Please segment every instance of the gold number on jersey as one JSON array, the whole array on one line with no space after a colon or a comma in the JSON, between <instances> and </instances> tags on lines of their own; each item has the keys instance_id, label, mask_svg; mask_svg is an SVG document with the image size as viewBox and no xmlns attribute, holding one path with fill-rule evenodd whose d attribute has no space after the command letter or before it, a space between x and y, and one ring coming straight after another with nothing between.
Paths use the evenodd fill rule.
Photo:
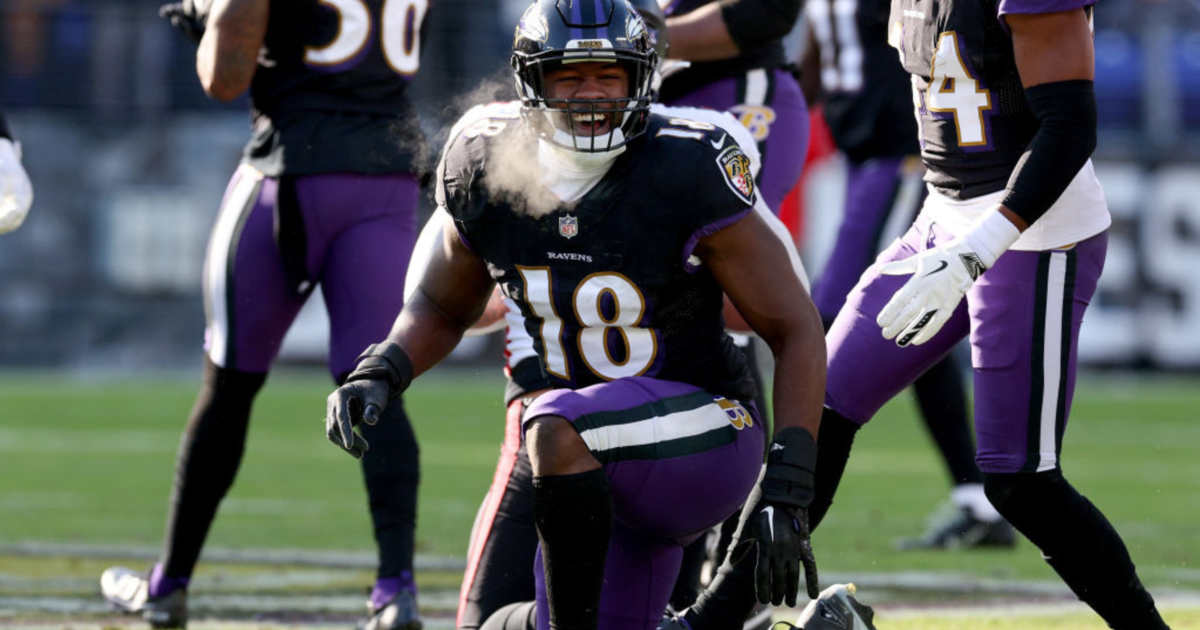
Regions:
<instances>
[{"instance_id":1,"label":"gold number on jersey","mask_svg":"<svg viewBox=\"0 0 1200 630\"><path fill-rule=\"evenodd\" d=\"M646 305L644 296L635 284L625 276L612 272L591 274L577 286L572 297L574 315L582 327L575 341L582 359L592 372L603 379L610 380L643 374L652 365L657 353L657 338L652 330L637 325L645 315ZM546 267L517 267L525 286L525 300L534 315L543 321L538 333L542 341L547 371L561 378L570 379L564 344L570 341L563 338L563 323L553 304L551 270ZM615 356L611 349L615 345L621 346Z\"/></svg>"},{"instance_id":2,"label":"gold number on jersey","mask_svg":"<svg viewBox=\"0 0 1200 630\"><path fill-rule=\"evenodd\" d=\"M380 42L385 59L392 69L402 75L414 75L419 68L420 28L428 6L428 0L385 0L381 12ZM316 66L334 66L347 62L359 54L369 41L374 26L371 11L364 0L318 0L320 4L332 9L336 12L339 24L338 32L331 41L322 46L307 46L305 52L305 63Z\"/></svg>"},{"instance_id":3,"label":"gold number on jersey","mask_svg":"<svg viewBox=\"0 0 1200 630\"><path fill-rule=\"evenodd\" d=\"M957 35L954 31L940 33L933 57L931 73L925 103L929 111L952 113L956 125L958 145L962 147L983 146L988 144L984 112L992 109L990 90L981 87L976 78L971 75L964 61L959 45Z\"/></svg>"},{"instance_id":4,"label":"gold number on jersey","mask_svg":"<svg viewBox=\"0 0 1200 630\"><path fill-rule=\"evenodd\" d=\"M657 349L657 340L652 330L637 326L646 312L645 300L640 290L625 276L612 272L594 273L584 279L575 290L572 302L576 317L583 327L579 334L578 345L582 359L592 372L607 379L637 376L645 372L653 362ZM609 342L613 335L619 336L623 358L616 358L610 351ZM606 300L612 304L611 316L606 316L604 306Z\"/></svg>"},{"instance_id":5,"label":"gold number on jersey","mask_svg":"<svg viewBox=\"0 0 1200 630\"><path fill-rule=\"evenodd\" d=\"M543 321L537 336L541 338L544 351L543 359L547 371L555 376L565 379L570 378L569 366L565 354L563 342L563 324L555 309L552 294L551 271L549 267L516 267L523 280L525 288L525 301L534 315Z\"/></svg>"}]
</instances>

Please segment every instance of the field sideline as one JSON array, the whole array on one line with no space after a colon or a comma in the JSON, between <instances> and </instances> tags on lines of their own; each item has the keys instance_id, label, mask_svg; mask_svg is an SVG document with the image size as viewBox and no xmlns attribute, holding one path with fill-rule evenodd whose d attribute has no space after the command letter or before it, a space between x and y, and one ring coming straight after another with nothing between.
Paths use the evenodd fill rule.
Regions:
<instances>
[{"instance_id":1,"label":"field sideline","mask_svg":"<svg viewBox=\"0 0 1200 630\"><path fill-rule=\"evenodd\" d=\"M195 392L195 378L81 380L0 374L0 515L0 625L72 626L118 622L96 608L95 581L100 570L115 560L142 567L160 543L175 449ZM901 554L890 548L894 537L919 533L928 514L947 493L945 476L907 400L892 403L860 436L838 502L813 540L825 580L857 580L866 601L878 604L885 627L893 630L955 628L1100 628L1102 624L1089 614L1059 613L1070 597L1025 540L1013 551ZM372 544L361 479L354 461L324 440L321 418L330 384L320 373L286 372L273 376L257 404L242 472L210 536L209 548L234 552L288 550L358 558L360 565L340 568L290 567L281 581L281 566L210 562L197 574L193 607L205 611L204 597L217 597L211 612L231 610L230 623L276 600L279 617L259 614L260 623L343 621L353 619L368 581ZM1167 618L1175 628L1200 628L1200 523L1200 428L1193 416L1200 403L1200 377L1082 376L1065 442L1066 470L1077 486L1104 510L1124 536L1145 581L1169 604ZM502 430L501 383L498 371L441 370L418 382L406 400L422 446L422 481L417 552L436 568L422 573L422 605L431 608L431 627L444 627L457 590L457 574L442 564L463 557L472 518L490 478ZM991 625L1012 619L990 611L1017 603L1051 602L1058 607L1015 625ZM97 558L62 556L67 545L110 550ZM299 609L297 595L320 609L297 617L285 611ZM229 606L246 589L258 593L259 601ZM42 548L41 557L13 550Z\"/></svg>"}]
</instances>

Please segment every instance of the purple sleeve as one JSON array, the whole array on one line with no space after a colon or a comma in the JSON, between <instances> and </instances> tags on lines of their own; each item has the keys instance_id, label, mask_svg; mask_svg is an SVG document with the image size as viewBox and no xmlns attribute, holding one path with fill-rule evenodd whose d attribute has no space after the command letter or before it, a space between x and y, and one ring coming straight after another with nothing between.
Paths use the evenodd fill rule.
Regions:
<instances>
[{"instance_id":1,"label":"purple sleeve","mask_svg":"<svg viewBox=\"0 0 1200 630\"><path fill-rule=\"evenodd\" d=\"M748 215L754 210L750 208L723 218L713 223L704 226L694 232L684 246L682 254L682 262L685 270L691 274L695 274L699 269L699 265L691 261L694 250L701 239L735 223Z\"/></svg>"},{"instance_id":2,"label":"purple sleeve","mask_svg":"<svg viewBox=\"0 0 1200 630\"><path fill-rule=\"evenodd\" d=\"M1082 8L1096 4L1097 0L999 0L997 4L997 16L1006 27L1003 16L1009 14L1038 14L1059 12Z\"/></svg>"}]
</instances>

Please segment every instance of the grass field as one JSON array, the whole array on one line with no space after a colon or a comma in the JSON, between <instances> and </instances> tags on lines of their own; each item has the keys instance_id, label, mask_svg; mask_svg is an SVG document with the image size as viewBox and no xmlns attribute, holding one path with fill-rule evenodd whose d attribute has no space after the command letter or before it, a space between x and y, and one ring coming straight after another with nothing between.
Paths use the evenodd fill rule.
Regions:
<instances>
[{"instance_id":1,"label":"grass field","mask_svg":"<svg viewBox=\"0 0 1200 630\"><path fill-rule=\"evenodd\" d=\"M0 386L0 547L26 544L159 547L176 446L196 390L194 378L83 380L6 374ZM946 476L907 400L896 400L860 436L837 503L813 540L820 564L829 579L860 581L866 599L879 588L881 609L899 612L888 629L1003 628L975 615L970 623L939 625L921 607L972 604L987 594L1053 601L1070 599L1032 546L1023 540L1014 552L900 553L891 550L894 537L919 533L928 514L947 494ZM1144 579L1156 592L1181 593L1186 601L1200 587L1200 425L1200 378L1128 378L1086 374L1081 381L1065 443L1065 470L1074 483L1103 510L1123 534ZM361 478L355 461L324 440L322 418L329 382L318 374L284 373L274 375L258 401L242 471L210 535L209 549L281 549L347 551L368 557L373 547ZM441 371L419 381L406 399L423 449L417 552L427 557L463 557L474 512L489 483L502 432L501 380L495 370L482 373ZM0 621L27 618L31 611L5 612L5 591L35 595L57 584L66 596L90 596L98 572L108 561L62 558L49 562L0 553ZM306 582L310 591L354 592L369 581L369 573L360 569ZM1026 622L1023 628L1099 628L1097 618L1069 613ZM424 588L453 594L456 576L452 571L421 576ZM1200 629L1200 610L1175 609L1174 626ZM239 589L238 568L206 567L197 577L223 575Z\"/></svg>"}]
</instances>

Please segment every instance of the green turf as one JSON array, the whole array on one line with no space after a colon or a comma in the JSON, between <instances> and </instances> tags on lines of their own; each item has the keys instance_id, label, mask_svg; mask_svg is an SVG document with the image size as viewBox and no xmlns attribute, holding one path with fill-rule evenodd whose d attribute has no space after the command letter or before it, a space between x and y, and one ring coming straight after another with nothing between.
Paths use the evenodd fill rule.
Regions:
<instances>
[{"instance_id":1,"label":"green turf","mask_svg":"<svg viewBox=\"0 0 1200 630\"><path fill-rule=\"evenodd\" d=\"M158 545L161 539L175 451L197 385L189 379L77 381L7 375L0 379L0 515L0 543L29 542ZM1066 473L1105 512L1123 534L1145 579L1152 584L1200 590L1200 521L1200 425L1193 416L1200 405L1200 379L1124 379L1083 376L1065 446ZM361 479L356 462L323 439L324 399L332 386L319 374L275 375L259 398L242 471L210 535L208 545L231 548L374 549ZM975 578L1057 580L1026 541L1016 552L898 553L890 550L894 537L919 533L928 514L947 494L946 476L907 400L890 404L860 436L837 503L813 540L822 568L843 576L859 572L944 571ZM422 447L422 479L417 551L462 557L475 511L489 483L503 429L502 384L497 369L485 373L439 372L418 381L407 400Z\"/></svg>"}]
</instances>

